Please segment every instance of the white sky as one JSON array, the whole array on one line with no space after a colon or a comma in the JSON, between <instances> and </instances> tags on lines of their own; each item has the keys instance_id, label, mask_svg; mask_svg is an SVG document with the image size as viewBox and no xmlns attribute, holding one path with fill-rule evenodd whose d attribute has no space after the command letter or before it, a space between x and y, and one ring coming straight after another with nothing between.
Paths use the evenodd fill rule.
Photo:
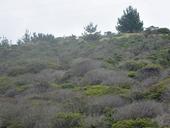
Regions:
<instances>
[{"instance_id":1,"label":"white sky","mask_svg":"<svg viewBox=\"0 0 170 128\"><path fill-rule=\"evenodd\" d=\"M121 16L124 9L130 5L131 5L135 8L137 8L142 20L144 21L144 26L147 27L152 25L162 27L166 27L170 28L170 0L0 0L0 36L5 36L10 39L15 41L23 35L26 29L28 29L32 32L50 33L56 36L71 35L71 34L80 35L84 30L82 28L90 22L98 24L98 29L102 31L102 32L107 31L111 31L116 32L115 27L117 23L117 18Z\"/></svg>"}]
</instances>

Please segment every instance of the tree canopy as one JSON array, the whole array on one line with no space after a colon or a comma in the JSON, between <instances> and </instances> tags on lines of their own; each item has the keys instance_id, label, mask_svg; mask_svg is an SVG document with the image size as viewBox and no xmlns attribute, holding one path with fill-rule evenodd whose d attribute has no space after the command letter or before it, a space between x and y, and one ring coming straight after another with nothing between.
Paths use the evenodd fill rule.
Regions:
<instances>
[{"instance_id":1,"label":"tree canopy","mask_svg":"<svg viewBox=\"0 0 170 128\"><path fill-rule=\"evenodd\" d=\"M118 18L118 22L116 28L118 31L119 32L123 33L126 32L130 33L139 32L143 31L143 21L140 20L140 17L138 11L137 13L137 9L135 9L131 6L127 7L129 8L125 8L127 9L123 11L124 14L120 17L122 18Z\"/></svg>"}]
</instances>

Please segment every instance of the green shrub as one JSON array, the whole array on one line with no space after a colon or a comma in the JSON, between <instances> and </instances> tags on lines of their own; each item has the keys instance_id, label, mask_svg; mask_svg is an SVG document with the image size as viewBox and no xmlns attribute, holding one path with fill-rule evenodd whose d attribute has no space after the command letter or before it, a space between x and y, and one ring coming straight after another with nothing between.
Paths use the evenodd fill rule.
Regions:
<instances>
[{"instance_id":1,"label":"green shrub","mask_svg":"<svg viewBox=\"0 0 170 128\"><path fill-rule=\"evenodd\" d=\"M151 55L153 56L149 57L155 62L165 67L166 67L170 66L170 50L168 47L167 49L159 50L161 51L155 51L157 52Z\"/></svg>"},{"instance_id":2,"label":"green shrub","mask_svg":"<svg viewBox=\"0 0 170 128\"><path fill-rule=\"evenodd\" d=\"M11 78L6 76L2 76L1 78L0 76L0 93L4 93L8 88L12 86L12 79Z\"/></svg>"},{"instance_id":3,"label":"green shrub","mask_svg":"<svg viewBox=\"0 0 170 128\"><path fill-rule=\"evenodd\" d=\"M170 40L170 34L165 34L161 35L162 39L166 40Z\"/></svg>"},{"instance_id":4,"label":"green shrub","mask_svg":"<svg viewBox=\"0 0 170 128\"><path fill-rule=\"evenodd\" d=\"M139 80L143 80L147 78L155 76L159 76L162 68L159 64L148 64L148 65L144 67L140 70L139 71L137 75L137 77Z\"/></svg>"},{"instance_id":5,"label":"green shrub","mask_svg":"<svg viewBox=\"0 0 170 128\"><path fill-rule=\"evenodd\" d=\"M20 66L14 67L10 70L8 72L8 76L14 76L21 75L27 73L38 73L42 70L48 67L47 66L46 64L36 63L31 63L33 64L29 64L25 66Z\"/></svg>"},{"instance_id":6,"label":"green shrub","mask_svg":"<svg viewBox=\"0 0 170 128\"><path fill-rule=\"evenodd\" d=\"M15 121L13 123L12 121L9 125L9 126L6 127L8 128L24 128L24 126L19 122Z\"/></svg>"},{"instance_id":7,"label":"green shrub","mask_svg":"<svg viewBox=\"0 0 170 128\"><path fill-rule=\"evenodd\" d=\"M150 88L148 92L144 93L144 97L148 99L150 99L161 100L161 96L164 91L165 93L166 87L160 86L156 86L151 88Z\"/></svg>"},{"instance_id":8,"label":"green shrub","mask_svg":"<svg viewBox=\"0 0 170 128\"><path fill-rule=\"evenodd\" d=\"M122 60L122 56L120 54L114 53L113 56L110 57L106 59L106 61L107 63L115 66L117 64Z\"/></svg>"},{"instance_id":9,"label":"green shrub","mask_svg":"<svg viewBox=\"0 0 170 128\"><path fill-rule=\"evenodd\" d=\"M119 87L121 86L112 87L104 85L94 85L92 86L88 86L83 88L84 93L89 96L99 96L108 94L121 95L125 95L129 94L130 87L126 85L127 86L123 86Z\"/></svg>"},{"instance_id":10,"label":"green shrub","mask_svg":"<svg viewBox=\"0 0 170 128\"><path fill-rule=\"evenodd\" d=\"M21 122L16 119L8 119L6 120L7 119L3 120L4 121L0 122L0 128L24 128L24 127Z\"/></svg>"},{"instance_id":11,"label":"green shrub","mask_svg":"<svg viewBox=\"0 0 170 128\"><path fill-rule=\"evenodd\" d=\"M160 34L169 34L170 32L170 30L167 28L160 28L156 31Z\"/></svg>"},{"instance_id":12,"label":"green shrub","mask_svg":"<svg viewBox=\"0 0 170 128\"><path fill-rule=\"evenodd\" d=\"M118 121L115 123L113 123L112 128L158 128L158 125L154 122L153 122L149 119L138 119L134 120L130 119L131 120L126 120Z\"/></svg>"},{"instance_id":13,"label":"green shrub","mask_svg":"<svg viewBox=\"0 0 170 128\"><path fill-rule=\"evenodd\" d=\"M79 113L58 113L54 119L52 121L52 128L74 128L78 127L77 128L82 126L82 115Z\"/></svg>"},{"instance_id":14,"label":"green shrub","mask_svg":"<svg viewBox=\"0 0 170 128\"><path fill-rule=\"evenodd\" d=\"M160 65L156 64L148 64L148 65L141 69L141 71L148 72L155 72L159 73L162 68Z\"/></svg>"},{"instance_id":15,"label":"green shrub","mask_svg":"<svg viewBox=\"0 0 170 128\"><path fill-rule=\"evenodd\" d=\"M27 72L25 67L16 67L12 68L8 73L8 76L15 76L25 74Z\"/></svg>"},{"instance_id":16,"label":"green shrub","mask_svg":"<svg viewBox=\"0 0 170 128\"><path fill-rule=\"evenodd\" d=\"M66 89L71 89L75 87L73 84L69 83L65 83L61 85L61 88Z\"/></svg>"},{"instance_id":17,"label":"green shrub","mask_svg":"<svg viewBox=\"0 0 170 128\"><path fill-rule=\"evenodd\" d=\"M168 87L169 89L170 85L170 78L167 78L167 79L160 81L158 84L154 85L145 92L143 94L144 97L148 99L162 100L161 99L162 94L167 90Z\"/></svg>"},{"instance_id":18,"label":"green shrub","mask_svg":"<svg viewBox=\"0 0 170 128\"><path fill-rule=\"evenodd\" d=\"M170 66L170 49L164 49L166 50L162 50L160 54L160 58L158 58L158 62L162 65L166 66Z\"/></svg>"},{"instance_id":19,"label":"green shrub","mask_svg":"<svg viewBox=\"0 0 170 128\"><path fill-rule=\"evenodd\" d=\"M95 41L100 39L101 37L100 33L98 32L94 33L96 34L85 34L83 35L83 39L87 41Z\"/></svg>"},{"instance_id":20,"label":"green shrub","mask_svg":"<svg viewBox=\"0 0 170 128\"><path fill-rule=\"evenodd\" d=\"M27 67L26 71L29 73L38 73L42 70L48 67L47 66L46 64L36 63L32 63L34 64L29 64Z\"/></svg>"},{"instance_id":21,"label":"green shrub","mask_svg":"<svg viewBox=\"0 0 170 128\"><path fill-rule=\"evenodd\" d=\"M89 96L98 95L103 95L109 93L110 89L109 86L100 85L97 85L93 86L85 87L84 90L86 95L91 95Z\"/></svg>"},{"instance_id":22,"label":"green shrub","mask_svg":"<svg viewBox=\"0 0 170 128\"><path fill-rule=\"evenodd\" d=\"M136 61L132 60L134 61L128 61L124 64L122 66L123 68L128 70L131 71L136 71L142 68L147 65L147 62L141 61Z\"/></svg>"},{"instance_id":23,"label":"green shrub","mask_svg":"<svg viewBox=\"0 0 170 128\"><path fill-rule=\"evenodd\" d=\"M16 85L16 87L15 87L17 92L22 92L29 88L29 86L21 85Z\"/></svg>"},{"instance_id":24,"label":"green shrub","mask_svg":"<svg viewBox=\"0 0 170 128\"><path fill-rule=\"evenodd\" d=\"M128 74L128 76L132 78L136 77L137 73L133 71L129 71Z\"/></svg>"}]
</instances>

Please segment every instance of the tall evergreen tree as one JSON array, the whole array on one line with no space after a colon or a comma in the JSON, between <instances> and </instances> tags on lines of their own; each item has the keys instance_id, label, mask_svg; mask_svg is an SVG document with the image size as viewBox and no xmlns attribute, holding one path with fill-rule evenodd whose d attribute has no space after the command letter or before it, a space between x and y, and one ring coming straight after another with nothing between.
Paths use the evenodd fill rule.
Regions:
<instances>
[{"instance_id":1,"label":"tall evergreen tree","mask_svg":"<svg viewBox=\"0 0 170 128\"><path fill-rule=\"evenodd\" d=\"M143 21L140 20L140 17L138 11L137 13L137 9L135 9L131 6L130 6L125 10L122 12L124 13L122 17L121 15L121 18L118 18L118 22L116 28L118 31L119 32L123 33L126 32L130 33L139 32L143 31Z\"/></svg>"}]
</instances>

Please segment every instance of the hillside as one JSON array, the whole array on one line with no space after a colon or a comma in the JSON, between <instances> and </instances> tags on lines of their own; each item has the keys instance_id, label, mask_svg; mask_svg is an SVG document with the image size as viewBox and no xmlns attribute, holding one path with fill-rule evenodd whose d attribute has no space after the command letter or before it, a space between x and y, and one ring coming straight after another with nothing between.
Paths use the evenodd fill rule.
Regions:
<instances>
[{"instance_id":1,"label":"hillside","mask_svg":"<svg viewBox=\"0 0 170 128\"><path fill-rule=\"evenodd\" d=\"M80 37L78 38L73 36L56 38L51 41L45 40L36 40L33 42L17 45L13 45L5 47L0 46L0 128L138 128L170 128L170 35L164 34L154 34L146 35L142 33L131 34L103 35L99 40L87 41Z\"/></svg>"}]
</instances>

